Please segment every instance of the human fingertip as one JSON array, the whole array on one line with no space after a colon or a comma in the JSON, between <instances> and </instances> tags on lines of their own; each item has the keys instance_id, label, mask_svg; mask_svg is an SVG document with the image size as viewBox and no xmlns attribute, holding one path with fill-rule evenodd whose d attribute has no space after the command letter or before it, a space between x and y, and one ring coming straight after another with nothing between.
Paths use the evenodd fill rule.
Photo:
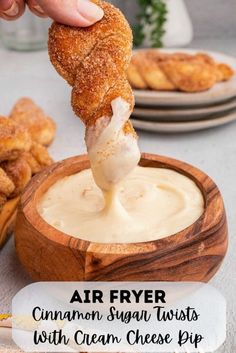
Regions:
<instances>
[{"instance_id":1,"label":"human fingertip","mask_svg":"<svg viewBox=\"0 0 236 353\"><path fill-rule=\"evenodd\" d=\"M89 0L77 0L77 8L80 15L87 21L91 24L95 23L99 21L103 18L104 14L103 10L98 6Z\"/></svg>"},{"instance_id":2,"label":"human fingertip","mask_svg":"<svg viewBox=\"0 0 236 353\"><path fill-rule=\"evenodd\" d=\"M7 9L1 12L6 16L9 17L15 17L19 14L20 10L20 8L19 4L15 1L14 1L11 6Z\"/></svg>"},{"instance_id":3,"label":"human fingertip","mask_svg":"<svg viewBox=\"0 0 236 353\"><path fill-rule=\"evenodd\" d=\"M30 6L30 10L35 14L38 16L43 17L48 17L47 15L40 5L33 5L35 6Z\"/></svg>"}]
</instances>

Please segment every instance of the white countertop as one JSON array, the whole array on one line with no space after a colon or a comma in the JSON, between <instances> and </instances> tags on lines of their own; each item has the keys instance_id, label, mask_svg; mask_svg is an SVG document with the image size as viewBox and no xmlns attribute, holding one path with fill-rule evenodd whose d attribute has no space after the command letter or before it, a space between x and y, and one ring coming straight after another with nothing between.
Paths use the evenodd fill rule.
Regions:
<instances>
[{"instance_id":1,"label":"white countertop","mask_svg":"<svg viewBox=\"0 0 236 353\"><path fill-rule=\"evenodd\" d=\"M235 254L236 244L236 132L236 122L222 127L199 132L170 135L139 132L141 150L145 152L156 153L183 160L198 167L211 176L218 185L223 195L228 216L230 243L228 254L220 270L211 283L223 293L228 303L228 337L224 347L217 352L231 353L236 346L234 331L236 327L236 302L235 298L236 286L236 258ZM56 161L74 155L85 153L84 138L84 128L81 122L75 118L70 106L70 87L57 75L49 62L46 52L23 53L6 51L0 48L0 115L7 115L15 101L22 96L28 96L32 98L46 110L55 120L58 127L57 138L49 150ZM19 264L14 249L12 238L0 252L0 313L10 311L11 299L18 290L30 282L30 280ZM219 41L215 40L195 40L191 47L219 51L236 56L236 40Z\"/></svg>"}]
</instances>

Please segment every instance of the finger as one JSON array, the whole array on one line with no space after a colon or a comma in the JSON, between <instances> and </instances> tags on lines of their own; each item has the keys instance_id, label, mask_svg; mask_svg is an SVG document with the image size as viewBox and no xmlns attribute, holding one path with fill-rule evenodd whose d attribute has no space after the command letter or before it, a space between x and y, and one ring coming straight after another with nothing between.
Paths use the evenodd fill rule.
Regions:
<instances>
[{"instance_id":1,"label":"finger","mask_svg":"<svg viewBox=\"0 0 236 353\"><path fill-rule=\"evenodd\" d=\"M55 21L72 26L79 26L84 27L89 26L100 20L104 14L103 10L92 2L88 0L69 0L71 1L65 0L36 0L37 2L49 17L53 18Z\"/></svg>"},{"instance_id":2,"label":"finger","mask_svg":"<svg viewBox=\"0 0 236 353\"><path fill-rule=\"evenodd\" d=\"M43 18L48 17L48 16L37 2L36 0L27 0L26 2L31 12L32 12L36 15Z\"/></svg>"},{"instance_id":3,"label":"finger","mask_svg":"<svg viewBox=\"0 0 236 353\"><path fill-rule=\"evenodd\" d=\"M21 16L24 12L25 8L25 4L24 0L0 0L0 17L6 20L14 20Z\"/></svg>"}]
</instances>

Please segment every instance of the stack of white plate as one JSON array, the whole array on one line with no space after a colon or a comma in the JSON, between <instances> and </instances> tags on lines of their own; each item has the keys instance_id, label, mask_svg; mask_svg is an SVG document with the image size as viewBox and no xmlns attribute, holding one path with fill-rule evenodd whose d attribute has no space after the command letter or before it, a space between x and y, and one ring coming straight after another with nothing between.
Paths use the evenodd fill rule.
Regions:
<instances>
[{"instance_id":1,"label":"stack of white plate","mask_svg":"<svg viewBox=\"0 0 236 353\"><path fill-rule=\"evenodd\" d=\"M149 131L164 132L181 132L199 130L222 125L236 120L236 74L232 79L226 82L218 83L211 89L205 92L199 93L167 92L160 92L148 90L134 90L136 105L132 117L133 124L135 128ZM201 50L182 50L176 49L174 50L163 50L166 52L182 52L189 53L204 52L212 56L218 62L223 62L230 65L236 71L236 58L222 54L213 52L208 52Z\"/></svg>"}]
</instances>

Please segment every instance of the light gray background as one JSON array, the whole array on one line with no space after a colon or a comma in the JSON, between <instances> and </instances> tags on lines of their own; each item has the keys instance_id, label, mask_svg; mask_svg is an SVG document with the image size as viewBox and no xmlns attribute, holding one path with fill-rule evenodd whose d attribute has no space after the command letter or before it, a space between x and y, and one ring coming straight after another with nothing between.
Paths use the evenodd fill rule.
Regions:
<instances>
[{"instance_id":1,"label":"light gray background","mask_svg":"<svg viewBox=\"0 0 236 353\"><path fill-rule=\"evenodd\" d=\"M185 0L190 15L193 23L194 29L194 34L195 38L211 37L212 38L223 38L227 37L236 38L236 0ZM134 23L135 19L135 15L138 8L136 0L113 0L112 2L120 7L125 12L131 23Z\"/></svg>"},{"instance_id":2,"label":"light gray background","mask_svg":"<svg viewBox=\"0 0 236 353\"><path fill-rule=\"evenodd\" d=\"M236 337L235 333L236 323L236 302L235 298L236 280L236 257L235 253L236 245L236 138L236 122L223 127L190 133L173 135L148 133L139 131L139 140L141 151L160 154L183 160L201 169L214 179L221 190L225 203L229 227L229 236L230 240L228 253L220 270L210 283L219 289L226 299L228 306L228 334L227 341L216 353L236 353ZM21 96L30 96L50 115L55 119L58 127L57 136L49 150L56 161L78 154L85 154L84 135L84 125L73 115L70 104L70 88L56 73L49 62L47 51L24 53L9 51L0 48L0 114L8 114L14 102ZM31 281L18 262L14 247L13 238L12 238L0 252L0 312L11 312L11 300L15 293ZM191 47L220 51L236 57L236 40L199 39L191 43ZM3 353L1 346L2 338L0 329L0 353Z\"/></svg>"},{"instance_id":3,"label":"light gray background","mask_svg":"<svg viewBox=\"0 0 236 353\"><path fill-rule=\"evenodd\" d=\"M236 302L235 298L236 280L236 258L235 254L236 244L236 213L235 209L236 195L236 144L235 140L236 132L236 123L219 128L186 134L175 135L157 134L139 132L141 150L152 153L157 153L186 161L202 169L212 177L218 185L224 197L229 226L230 244L227 256L220 270L211 282L217 288L221 291L227 300L228 306L228 338L224 345L216 353L232 353L236 351L236 337L235 333L236 317ZM51 66L46 52L25 53L9 52L0 47L0 114L7 114L15 101L21 96L30 96L34 99L56 120L58 127L57 137L50 150L53 157L57 160L85 152L84 141L84 128L81 122L73 116L70 105L70 89L65 83L55 72ZM236 0L186 0L194 24L195 38L189 47L220 51L236 57ZM29 278L18 262L15 252L12 238L0 252L0 312L7 312L11 310L11 299L18 290L30 282ZM135 0L119 0L127 9L134 4ZM0 332L0 353L2 336ZM133 15L134 9L127 12Z\"/></svg>"}]
</instances>

